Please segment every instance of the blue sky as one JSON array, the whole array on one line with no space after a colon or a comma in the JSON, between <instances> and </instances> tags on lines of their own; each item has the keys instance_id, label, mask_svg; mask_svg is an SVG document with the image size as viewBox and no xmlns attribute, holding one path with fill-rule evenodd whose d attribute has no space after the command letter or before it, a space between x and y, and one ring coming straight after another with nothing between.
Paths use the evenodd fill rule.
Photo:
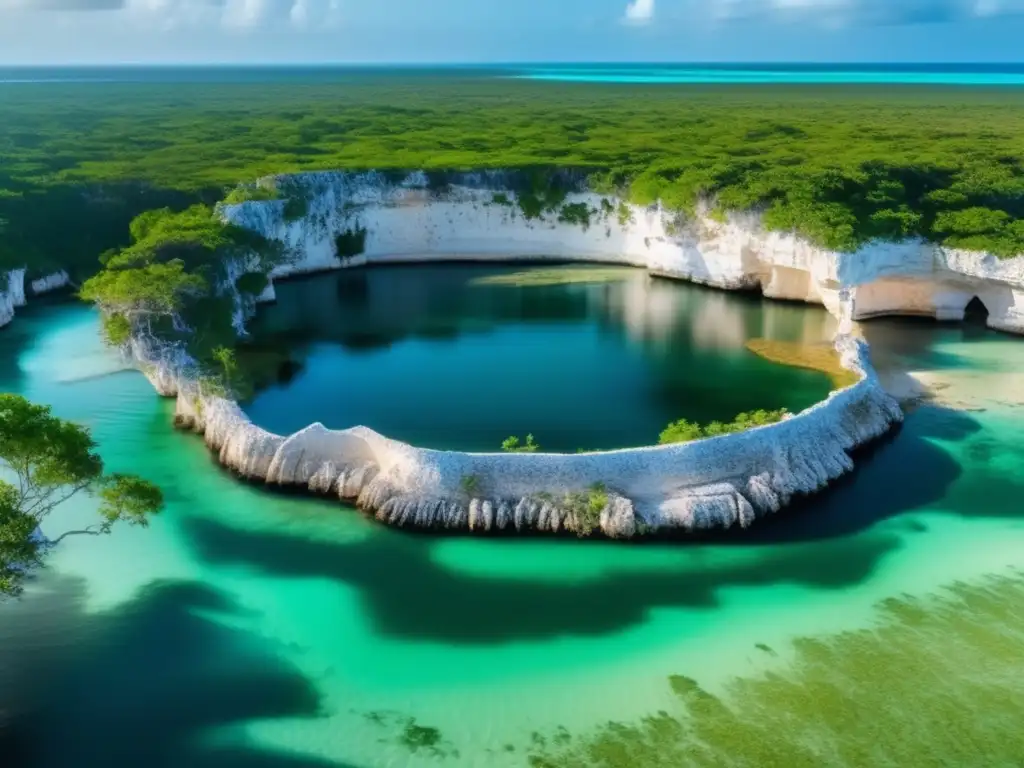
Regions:
<instances>
[{"instance_id":1,"label":"blue sky","mask_svg":"<svg viewBox=\"0 0 1024 768\"><path fill-rule=\"evenodd\" d=\"M0 0L0 64L275 62L397 62L660 61L1024 61L1024 0Z\"/></svg>"}]
</instances>

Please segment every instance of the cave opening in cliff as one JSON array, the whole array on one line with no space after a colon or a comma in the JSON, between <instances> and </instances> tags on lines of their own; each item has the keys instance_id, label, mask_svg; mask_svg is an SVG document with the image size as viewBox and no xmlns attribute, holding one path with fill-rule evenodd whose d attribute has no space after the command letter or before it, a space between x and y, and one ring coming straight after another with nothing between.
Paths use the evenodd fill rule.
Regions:
<instances>
[{"instance_id":1,"label":"cave opening in cliff","mask_svg":"<svg viewBox=\"0 0 1024 768\"><path fill-rule=\"evenodd\" d=\"M964 321L973 324L986 325L989 314L987 307L978 296L974 296L966 306L964 312Z\"/></svg>"}]
</instances>

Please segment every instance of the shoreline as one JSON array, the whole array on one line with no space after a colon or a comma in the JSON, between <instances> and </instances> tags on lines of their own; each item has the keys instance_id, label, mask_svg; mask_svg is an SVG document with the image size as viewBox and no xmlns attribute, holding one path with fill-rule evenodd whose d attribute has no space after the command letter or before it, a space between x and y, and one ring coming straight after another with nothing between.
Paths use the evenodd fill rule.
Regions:
<instances>
[{"instance_id":1,"label":"shoreline","mask_svg":"<svg viewBox=\"0 0 1024 768\"><path fill-rule=\"evenodd\" d=\"M998 260L989 254L960 252L920 241L870 243L853 253L830 252L790 234L766 231L755 214L732 214L719 221L700 211L691 221L658 205L642 207L583 191L568 192L562 207L527 216L503 172L462 175L443 190L428 190L426 175L324 172L286 177L288 193L302 202L303 216L288 219L285 199L255 200L219 207L221 219L280 244L292 260L269 271L267 287L259 297L240 293L234 282L247 271L245 258L231 258L216 292L233 297L233 326L242 334L258 303L274 300L273 280L347 268L441 262L517 263L534 265L580 263L642 267L651 275L735 291L760 291L764 298L820 304L840 321L833 345L840 361L827 367L842 386L822 401L775 424L695 442L584 454L483 454L423 449L390 439L364 426L332 431L317 422L289 435L275 435L252 423L236 402L204 390L195 363L183 349L149 338L132 337L131 354L160 394L177 398L174 423L200 433L221 464L245 478L279 486L296 486L351 502L390 526L469 531L525 531L629 538L667 531L695 533L748 525L787 506L795 498L816 493L855 468L851 453L887 433L904 417L896 399L884 389L871 362L867 342L855 337L858 318L888 314L928 315L944 321L960 320L973 300L985 304L989 327L1024 333L1024 258Z\"/></svg>"},{"instance_id":2,"label":"shoreline","mask_svg":"<svg viewBox=\"0 0 1024 768\"><path fill-rule=\"evenodd\" d=\"M622 539L688 537L738 525L743 527L788 505L793 498L817 492L854 468L849 454L886 434L903 419L898 405L878 384L864 342L842 333L833 344L855 381L823 401L779 423L741 433L684 444L635 448L586 454L480 454L422 449L389 439L365 427L330 431L318 423L287 436L272 434L252 423L235 402L203 393L197 383L158 364L146 371L160 393L176 397L175 426L202 434L216 461L239 479L293 493L309 493L353 504L387 525L428 530L434 533L529 535L573 534ZM608 498L600 510L583 509L588 490L600 483ZM479 491L465 492L466 478L474 478ZM501 262L521 264L527 260L512 258ZM304 271L293 276L301 280L312 274Z\"/></svg>"}]
</instances>

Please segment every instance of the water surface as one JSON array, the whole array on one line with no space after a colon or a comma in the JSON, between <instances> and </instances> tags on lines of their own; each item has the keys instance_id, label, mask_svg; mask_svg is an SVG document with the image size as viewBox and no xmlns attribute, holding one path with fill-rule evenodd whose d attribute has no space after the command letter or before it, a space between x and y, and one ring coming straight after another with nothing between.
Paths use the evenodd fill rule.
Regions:
<instances>
[{"instance_id":1,"label":"water surface","mask_svg":"<svg viewBox=\"0 0 1024 768\"><path fill-rule=\"evenodd\" d=\"M519 79L566 82L687 84L858 84L976 86L1019 86L1024 84L1024 65L1017 63L715 63L686 62L672 63L575 63L555 62L483 65L280 65L160 66L0 67L0 84L21 85L29 83L71 84L106 83L326 83L347 82L364 78L396 78L411 79L456 78L464 80Z\"/></svg>"},{"instance_id":2,"label":"water surface","mask_svg":"<svg viewBox=\"0 0 1024 768\"><path fill-rule=\"evenodd\" d=\"M304 367L287 381L262 392L246 408L256 424L285 435L318 421L337 429L363 424L397 439L435 448L496 451L507 436L533 433L544 449L555 451L622 448L655 443L662 428L677 419L729 421L740 412L761 408L800 410L825 398L832 384L824 374L770 363L744 348L751 338L816 342L829 337L834 323L821 308L782 304L651 277L643 270L574 266L555 268L449 265L357 269L281 284L276 305L263 309L252 330L257 338L289 346Z\"/></svg>"},{"instance_id":3,"label":"water surface","mask_svg":"<svg viewBox=\"0 0 1024 768\"><path fill-rule=\"evenodd\" d=\"M1022 640L1019 569L1024 563L1024 411L1009 402L985 402L987 410L966 412L928 405L911 412L902 430L861 457L861 470L831 492L741 535L693 545L626 545L587 541L451 539L410 535L377 526L341 504L264 493L221 472L196 436L170 430L171 405L100 346L94 312L79 305L30 306L0 337L0 390L20 392L92 427L111 469L141 473L165 487L169 509L149 530L120 529L105 539L67 542L23 601L0 606L0 752L8 765L30 768L455 766L586 766L773 765L881 765L894 754L901 765L1014 764L1020 744ZM924 371L976 370L998 378L1024 367L1024 343L995 333L929 324L880 321L867 326L880 356ZM55 533L91 511L83 500L62 511L49 528ZM706 324L705 333L734 342L734 328L725 321Z\"/></svg>"}]
</instances>

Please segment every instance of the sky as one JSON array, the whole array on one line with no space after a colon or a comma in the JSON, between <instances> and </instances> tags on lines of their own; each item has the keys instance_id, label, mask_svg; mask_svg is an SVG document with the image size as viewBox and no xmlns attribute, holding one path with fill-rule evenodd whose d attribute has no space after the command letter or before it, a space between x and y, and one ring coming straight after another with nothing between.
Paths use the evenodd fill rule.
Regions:
<instances>
[{"instance_id":1,"label":"sky","mask_svg":"<svg viewBox=\"0 0 1024 768\"><path fill-rule=\"evenodd\" d=\"M708 62L720 61L959 62L1024 62L1024 0L0 0L0 65L147 63L490 63L579 61Z\"/></svg>"}]
</instances>

